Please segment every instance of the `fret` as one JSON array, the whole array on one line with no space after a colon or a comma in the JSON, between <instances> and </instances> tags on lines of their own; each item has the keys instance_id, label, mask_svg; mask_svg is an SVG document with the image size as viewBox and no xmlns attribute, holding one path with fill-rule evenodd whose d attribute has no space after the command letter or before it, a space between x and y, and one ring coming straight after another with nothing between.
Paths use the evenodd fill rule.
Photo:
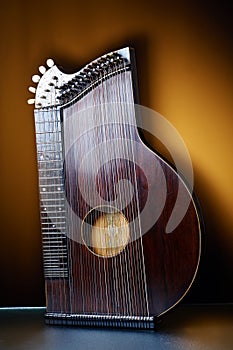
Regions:
<instances>
[{"instance_id":1,"label":"fret","mask_svg":"<svg viewBox=\"0 0 233 350\"><path fill-rule=\"evenodd\" d=\"M51 226L55 224L55 223L60 224L64 223L64 224L66 223L66 219L65 215L61 217L55 217L53 221L52 219L53 218L49 216L47 210L45 210L41 212L41 223L44 224L49 224ZM42 214L46 214L44 213L48 214L42 216Z\"/></svg>"},{"instance_id":2,"label":"fret","mask_svg":"<svg viewBox=\"0 0 233 350\"><path fill-rule=\"evenodd\" d=\"M63 209L65 204L63 199L59 202L58 200L53 202L53 205L52 203L51 205L52 201L49 201L45 203L45 202L44 200L42 204L43 206L42 212L44 213L47 212L47 208L56 208L54 207L62 208L63 206Z\"/></svg>"},{"instance_id":3,"label":"fret","mask_svg":"<svg viewBox=\"0 0 233 350\"><path fill-rule=\"evenodd\" d=\"M56 191L57 195L57 198L54 198L54 194L55 192L48 192L47 193L43 191L42 192L41 190L40 195L41 200L50 202L53 201L59 201L64 200L64 193L60 191L61 192L57 192Z\"/></svg>"},{"instance_id":4,"label":"fret","mask_svg":"<svg viewBox=\"0 0 233 350\"><path fill-rule=\"evenodd\" d=\"M61 216L48 216L43 215L42 217L41 215L41 219L40 217L42 223L46 223L46 222L50 221L51 224L51 221L54 222L63 222L66 218L66 216L65 215ZM44 213L45 212L41 213L44 214Z\"/></svg>"},{"instance_id":5,"label":"fret","mask_svg":"<svg viewBox=\"0 0 233 350\"><path fill-rule=\"evenodd\" d=\"M64 195L63 190L62 192L63 188L60 186L56 186L58 185L51 186L52 185L48 186L40 186L41 195L52 195L56 194L60 195ZM50 191L46 189L48 189L49 187ZM55 189L56 187L56 191Z\"/></svg>"},{"instance_id":6,"label":"fret","mask_svg":"<svg viewBox=\"0 0 233 350\"><path fill-rule=\"evenodd\" d=\"M57 149L51 150L53 149L49 150L44 149L37 152L38 162L47 162L52 160L56 161L57 160L62 160L62 158L63 154L61 150Z\"/></svg>"},{"instance_id":7,"label":"fret","mask_svg":"<svg viewBox=\"0 0 233 350\"><path fill-rule=\"evenodd\" d=\"M43 227L42 230L42 236L46 234L51 234L50 238L51 240L53 233L54 235L54 227L52 232L52 230L49 230ZM57 231L55 231L55 234L63 234L66 238L66 232L65 228L63 229L57 229Z\"/></svg>"},{"instance_id":8,"label":"fret","mask_svg":"<svg viewBox=\"0 0 233 350\"><path fill-rule=\"evenodd\" d=\"M59 194L64 194L63 188L64 186L63 184L51 183L52 184L47 184L45 185L39 184L39 190L40 190L42 194L47 195L52 194L56 194L61 195Z\"/></svg>"},{"instance_id":9,"label":"fret","mask_svg":"<svg viewBox=\"0 0 233 350\"><path fill-rule=\"evenodd\" d=\"M53 271L52 269L48 270L44 270L44 274L45 278L49 279L51 278L55 278L53 279L58 278L58 279L61 278L67 278L68 276L68 268L66 267L67 268L59 269L59 271Z\"/></svg>"},{"instance_id":10,"label":"fret","mask_svg":"<svg viewBox=\"0 0 233 350\"><path fill-rule=\"evenodd\" d=\"M42 237L43 241L45 239L50 239L48 240L54 239L58 239L63 240L64 243L67 239L67 238L66 234L59 232L60 233L54 232L56 233L46 232L42 232Z\"/></svg>"},{"instance_id":11,"label":"fret","mask_svg":"<svg viewBox=\"0 0 233 350\"><path fill-rule=\"evenodd\" d=\"M46 199L41 200L41 204L43 205L43 211L47 211L46 207L54 207L54 208L56 207L61 208L59 207L64 207L65 201L63 198L59 200L53 199L50 200Z\"/></svg>"},{"instance_id":12,"label":"fret","mask_svg":"<svg viewBox=\"0 0 233 350\"><path fill-rule=\"evenodd\" d=\"M59 264L58 263L64 264L68 264L67 263L66 259L63 259L58 256L57 257L53 257L49 258L47 256L45 260L48 264L48 262Z\"/></svg>"},{"instance_id":13,"label":"fret","mask_svg":"<svg viewBox=\"0 0 233 350\"><path fill-rule=\"evenodd\" d=\"M63 249L58 250L60 251L54 251L53 250L52 255L56 256L55 255L65 254L67 257L67 252L65 248ZM51 257L51 250L50 250L46 248L43 250L43 255L49 255L47 256Z\"/></svg>"},{"instance_id":14,"label":"fret","mask_svg":"<svg viewBox=\"0 0 233 350\"><path fill-rule=\"evenodd\" d=\"M41 226L44 232L45 232L45 230L49 232L49 231L57 229L56 230L62 231L60 230L65 231L66 227L66 225L52 225L52 227L46 226L44 226L46 225L42 223Z\"/></svg>"},{"instance_id":15,"label":"fret","mask_svg":"<svg viewBox=\"0 0 233 350\"><path fill-rule=\"evenodd\" d=\"M44 272L47 273L63 273L67 272L67 266L59 266L55 265L55 266L46 267L45 265L44 270Z\"/></svg>"},{"instance_id":16,"label":"fret","mask_svg":"<svg viewBox=\"0 0 233 350\"><path fill-rule=\"evenodd\" d=\"M41 128L42 125L41 124L39 130L37 127L36 130L36 137L38 134L38 138L41 135L51 136L52 138L58 135L61 136L61 130L57 130L57 129L49 131L47 131Z\"/></svg>"},{"instance_id":17,"label":"fret","mask_svg":"<svg viewBox=\"0 0 233 350\"><path fill-rule=\"evenodd\" d=\"M54 229L53 227L53 231L51 230L45 229L47 228L42 228L42 235L51 233L52 234L51 232L54 232L57 234L62 234L66 235L66 230L64 229L65 230L60 229L59 231L59 229L56 231L54 231Z\"/></svg>"},{"instance_id":18,"label":"fret","mask_svg":"<svg viewBox=\"0 0 233 350\"><path fill-rule=\"evenodd\" d=\"M54 130L48 131L40 129L41 130L36 130L36 133L34 134L39 135L45 135L50 136L50 135L52 136L61 135L61 130Z\"/></svg>"},{"instance_id":19,"label":"fret","mask_svg":"<svg viewBox=\"0 0 233 350\"><path fill-rule=\"evenodd\" d=\"M65 231L66 227L60 228L58 227L54 228L54 226L51 230L48 228L42 227L42 232L43 230L42 234L45 233L51 232L53 229L53 232L55 228L57 231L55 232L60 233L64 233L65 235Z\"/></svg>"},{"instance_id":20,"label":"fret","mask_svg":"<svg viewBox=\"0 0 233 350\"><path fill-rule=\"evenodd\" d=\"M60 232L56 232L52 234L49 232L42 232L42 239L50 239L48 240L58 239L64 242L65 242L67 238L66 235ZM48 237L45 237L46 236Z\"/></svg>"},{"instance_id":21,"label":"fret","mask_svg":"<svg viewBox=\"0 0 233 350\"><path fill-rule=\"evenodd\" d=\"M59 207L64 207L65 201L65 199L63 198L58 199L60 200L56 199L42 199L41 197L41 206L43 207L44 211L47 211L46 207L52 207L57 208L55 207L61 208Z\"/></svg>"},{"instance_id":22,"label":"fret","mask_svg":"<svg viewBox=\"0 0 233 350\"><path fill-rule=\"evenodd\" d=\"M59 143L55 143L57 144L52 143L50 144L46 144L40 143L42 144L37 143L37 152L40 153L47 153L52 152L50 153L58 152L62 152L62 147L61 142Z\"/></svg>"},{"instance_id":23,"label":"fret","mask_svg":"<svg viewBox=\"0 0 233 350\"><path fill-rule=\"evenodd\" d=\"M45 153L39 152L38 155L38 164L43 165L43 163L46 164L51 161L56 162L63 162L62 155L62 153L60 152L55 152L51 151L50 153L48 152L43 152Z\"/></svg>"},{"instance_id":24,"label":"fret","mask_svg":"<svg viewBox=\"0 0 233 350\"><path fill-rule=\"evenodd\" d=\"M37 141L37 146L56 146L57 145L61 146L61 142L56 141L52 142L41 142Z\"/></svg>"},{"instance_id":25,"label":"fret","mask_svg":"<svg viewBox=\"0 0 233 350\"><path fill-rule=\"evenodd\" d=\"M48 180L51 179L49 180L55 179L59 179L60 181L62 177L60 176L55 176L51 177L53 176L49 177L47 176L44 176L40 177L40 180Z\"/></svg>"},{"instance_id":26,"label":"fret","mask_svg":"<svg viewBox=\"0 0 233 350\"><path fill-rule=\"evenodd\" d=\"M44 237L42 238L43 242L48 243L52 242L55 243L53 242L64 244L66 244L66 238L63 237L61 238L56 239L55 237L53 238L48 237Z\"/></svg>"},{"instance_id":27,"label":"fret","mask_svg":"<svg viewBox=\"0 0 233 350\"><path fill-rule=\"evenodd\" d=\"M59 232L52 233L50 232L42 232L42 239L49 238L47 239L51 239L54 237L51 237L56 235L58 238L64 239L64 242L67 238L67 237L65 233ZM43 237L46 235L48 237Z\"/></svg>"},{"instance_id":28,"label":"fret","mask_svg":"<svg viewBox=\"0 0 233 350\"><path fill-rule=\"evenodd\" d=\"M36 133L36 142L39 144L46 144L55 143L55 144L59 142L60 144L61 140L61 133L59 132L55 133Z\"/></svg>"},{"instance_id":29,"label":"fret","mask_svg":"<svg viewBox=\"0 0 233 350\"><path fill-rule=\"evenodd\" d=\"M57 154L62 155L62 152L56 149L57 150L47 150L44 152L42 151L38 152L38 156L39 155L50 154L48 155L53 154Z\"/></svg>"},{"instance_id":30,"label":"fret","mask_svg":"<svg viewBox=\"0 0 233 350\"><path fill-rule=\"evenodd\" d=\"M66 253L58 252L53 252L53 256L56 257L61 258L59 259L63 259L67 258L67 254ZM50 259L51 255L51 253L49 252L47 252L43 254L44 258L44 261Z\"/></svg>"},{"instance_id":31,"label":"fret","mask_svg":"<svg viewBox=\"0 0 233 350\"><path fill-rule=\"evenodd\" d=\"M45 249L49 249L51 251L52 248L54 252L55 249L58 249L59 253L63 252L62 251L62 246L58 245L56 247L55 243L55 241L53 246L46 245L48 246L45 245Z\"/></svg>"},{"instance_id":32,"label":"fret","mask_svg":"<svg viewBox=\"0 0 233 350\"><path fill-rule=\"evenodd\" d=\"M64 169L60 168L62 169L50 169L46 171L41 169L39 169L39 176L43 177L42 178L42 179L55 178L60 178L61 180L62 176L62 170Z\"/></svg>"},{"instance_id":33,"label":"fret","mask_svg":"<svg viewBox=\"0 0 233 350\"><path fill-rule=\"evenodd\" d=\"M67 266L67 260L65 260L62 258L61 258L57 257L59 258L47 259L47 257L44 261L44 264L48 266L44 266L48 269L51 267L55 267L55 265L60 265L60 267L64 267Z\"/></svg>"},{"instance_id":34,"label":"fret","mask_svg":"<svg viewBox=\"0 0 233 350\"><path fill-rule=\"evenodd\" d=\"M59 169L63 169L63 161L59 160L60 161L55 161L49 160L51 161L43 162L43 163L39 161L38 164L39 171L40 170L44 170L44 171L48 170L52 170L55 169L55 170Z\"/></svg>"},{"instance_id":35,"label":"fret","mask_svg":"<svg viewBox=\"0 0 233 350\"><path fill-rule=\"evenodd\" d=\"M56 232L52 234L53 233L47 232L42 232L42 240L47 240L49 242L53 240L58 240L64 243L66 243L67 237L65 233L60 232ZM47 237L44 236L46 235Z\"/></svg>"},{"instance_id":36,"label":"fret","mask_svg":"<svg viewBox=\"0 0 233 350\"><path fill-rule=\"evenodd\" d=\"M52 168L44 170L45 169L38 169L40 174L42 172L43 174L43 172L48 174L49 172L54 171L54 172L58 171L62 171L63 169L63 167L59 167L61 168Z\"/></svg>"},{"instance_id":37,"label":"fret","mask_svg":"<svg viewBox=\"0 0 233 350\"><path fill-rule=\"evenodd\" d=\"M59 244L63 245L64 243L65 242L61 240L57 240L53 239L55 240L50 240L48 237L45 241L44 239L42 240L44 244Z\"/></svg>"},{"instance_id":38,"label":"fret","mask_svg":"<svg viewBox=\"0 0 233 350\"><path fill-rule=\"evenodd\" d=\"M54 189L55 186L60 187L62 187L64 190L64 185L63 180L60 176L59 178L55 180L50 178L42 179L40 177L39 182L39 188L45 187L49 188Z\"/></svg>"},{"instance_id":39,"label":"fret","mask_svg":"<svg viewBox=\"0 0 233 350\"><path fill-rule=\"evenodd\" d=\"M59 258L60 258L60 254L63 253L64 255L64 250L60 249L63 247L60 247L58 248L54 246L50 247L49 248L48 246L44 248L49 250L50 248L50 255L47 255L47 259L50 259L54 257ZM55 248L57 253L56 257L54 254L55 254ZM63 255L63 259L66 259L66 255L65 258ZM45 256L44 258L46 258ZM47 252L48 254L48 251Z\"/></svg>"},{"instance_id":40,"label":"fret","mask_svg":"<svg viewBox=\"0 0 233 350\"><path fill-rule=\"evenodd\" d=\"M54 258L59 258L63 259L67 258L67 253L65 249L61 249L59 246L60 249L57 248L52 250L47 247L43 250L43 254L44 260L48 261L49 259Z\"/></svg>"},{"instance_id":41,"label":"fret","mask_svg":"<svg viewBox=\"0 0 233 350\"><path fill-rule=\"evenodd\" d=\"M45 215L40 218L43 220L43 218L48 218L51 220L56 219L64 219L66 211L65 213L65 211L51 212L49 213L55 213L60 214L61 212L65 214L62 216L50 216L49 214L49 218L48 215L45 213L48 213L48 211L46 212L42 212L41 214Z\"/></svg>"},{"instance_id":42,"label":"fret","mask_svg":"<svg viewBox=\"0 0 233 350\"><path fill-rule=\"evenodd\" d=\"M58 254L65 253L66 251L66 249L61 247L56 247L56 246L51 249L49 248L51 247L46 246L43 251L49 254L50 258L51 256L52 258L53 254L58 253Z\"/></svg>"},{"instance_id":43,"label":"fret","mask_svg":"<svg viewBox=\"0 0 233 350\"><path fill-rule=\"evenodd\" d=\"M48 270L50 271L44 271L44 274L45 278L64 278L68 277L68 272L67 268L64 272L64 270L52 271Z\"/></svg>"},{"instance_id":44,"label":"fret","mask_svg":"<svg viewBox=\"0 0 233 350\"><path fill-rule=\"evenodd\" d=\"M48 160L44 160L40 159L38 161L39 164L41 165L45 164L43 165L47 165L51 163L51 161L54 162L58 162L62 163L63 162L62 159L53 159L49 158Z\"/></svg>"},{"instance_id":45,"label":"fret","mask_svg":"<svg viewBox=\"0 0 233 350\"><path fill-rule=\"evenodd\" d=\"M43 243L43 244L48 245L49 245L50 241L50 238L45 239L47 240L42 239ZM66 247L66 239L64 239L58 242L59 243L63 243L61 244L65 246L64 247ZM55 242L55 240L52 241ZM60 247L62 248L64 248L62 247Z\"/></svg>"},{"instance_id":46,"label":"fret","mask_svg":"<svg viewBox=\"0 0 233 350\"><path fill-rule=\"evenodd\" d=\"M65 201L64 196L60 196L60 198L55 198L54 199L52 195L51 197L53 198L44 198L43 193L41 195L40 193L41 205L43 209L43 212L48 212L46 208L48 207L50 208L51 206L55 208L53 209L56 209L56 207L61 208L61 209L57 210L55 210L56 212L57 213L61 214L62 210L62 208L63 206L63 211L64 213L64 209Z\"/></svg>"},{"instance_id":47,"label":"fret","mask_svg":"<svg viewBox=\"0 0 233 350\"><path fill-rule=\"evenodd\" d=\"M58 268L56 267L52 268L52 267L44 269L44 274L45 278L64 278L68 277L68 267L66 266L67 267Z\"/></svg>"},{"instance_id":48,"label":"fret","mask_svg":"<svg viewBox=\"0 0 233 350\"><path fill-rule=\"evenodd\" d=\"M48 238L49 239L53 238L54 237L66 240L67 238L66 234L61 232L53 232L55 233L49 232L42 232L42 239Z\"/></svg>"},{"instance_id":49,"label":"fret","mask_svg":"<svg viewBox=\"0 0 233 350\"><path fill-rule=\"evenodd\" d=\"M67 267L67 262L63 261L59 259L55 259L51 260L47 259L48 260L44 261L44 266L45 270L47 270L51 269L51 268L55 270L58 269L62 269L66 267Z\"/></svg>"},{"instance_id":50,"label":"fret","mask_svg":"<svg viewBox=\"0 0 233 350\"><path fill-rule=\"evenodd\" d=\"M56 249L60 254L61 251L64 252L62 249L66 247L62 246L64 245L64 243L55 245L56 244L52 245L47 244L49 243L44 243L44 248L50 250L51 254L51 258L53 255L53 251L54 253Z\"/></svg>"},{"instance_id":51,"label":"fret","mask_svg":"<svg viewBox=\"0 0 233 350\"><path fill-rule=\"evenodd\" d=\"M63 268L66 268L67 266L68 265L63 265L65 264L58 262L60 263L50 263L52 264L47 263L47 265L44 261L44 271L51 271L51 267L54 270L60 271L62 267Z\"/></svg>"},{"instance_id":52,"label":"fret","mask_svg":"<svg viewBox=\"0 0 233 350\"><path fill-rule=\"evenodd\" d=\"M42 200L51 199L55 199L53 200L60 199L58 200L63 199L64 199L64 193L61 191L56 191L46 192L42 190L40 192L40 197ZM57 198L54 198L54 195L57 195Z\"/></svg>"},{"instance_id":53,"label":"fret","mask_svg":"<svg viewBox=\"0 0 233 350\"><path fill-rule=\"evenodd\" d=\"M67 278L68 276L68 272L64 272L59 274L55 274L47 273L49 274L44 273L44 278L46 279L50 279L54 278L52 279Z\"/></svg>"},{"instance_id":54,"label":"fret","mask_svg":"<svg viewBox=\"0 0 233 350\"><path fill-rule=\"evenodd\" d=\"M50 192L46 189L50 187L54 192L55 187L60 188L62 188L58 191L61 193L65 192L63 190L62 192L64 185L65 184L61 181L63 180L61 176L56 177L52 176L54 177L43 177L39 179L39 189L46 188L43 191L43 192L48 193ZM55 181L58 180L60 181Z\"/></svg>"},{"instance_id":55,"label":"fret","mask_svg":"<svg viewBox=\"0 0 233 350\"><path fill-rule=\"evenodd\" d=\"M61 242L61 243L66 245L67 240L67 236L63 233L59 232L59 233L56 232L52 234L53 233L46 232L42 232L42 240L49 243L49 242L56 241L54 240Z\"/></svg>"},{"instance_id":56,"label":"fret","mask_svg":"<svg viewBox=\"0 0 233 350\"><path fill-rule=\"evenodd\" d=\"M50 219L51 221L52 217L50 218L50 214L51 212L53 216L55 212L54 210L52 211L47 210L51 208L54 209L55 209L55 208L51 206L48 206L44 208L41 211L41 222L45 222L45 219ZM58 208L58 210L56 212L58 215L63 212L67 213L63 210L62 212L62 209L59 205ZM65 214L64 213L63 218L65 218ZM55 219L56 221L56 216Z\"/></svg>"},{"instance_id":57,"label":"fret","mask_svg":"<svg viewBox=\"0 0 233 350\"><path fill-rule=\"evenodd\" d=\"M53 122L36 122L35 128L37 133L42 133L61 132L61 127L60 123L57 125L55 127Z\"/></svg>"},{"instance_id":58,"label":"fret","mask_svg":"<svg viewBox=\"0 0 233 350\"><path fill-rule=\"evenodd\" d=\"M55 197L53 193L54 192L49 192L45 193L44 191L41 191L40 194L41 203L42 201L44 202L46 201L51 202L51 200L54 200L56 203L56 200L59 200L59 204L61 200L65 201L65 197L64 192L60 191L59 193L55 194L57 197L58 198L53 198Z\"/></svg>"},{"instance_id":59,"label":"fret","mask_svg":"<svg viewBox=\"0 0 233 350\"><path fill-rule=\"evenodd\" d=\"M47 265L49 261L52 263L56 263L56 264L60 263L65 264L68 262L63 259L58 258L60 257L55 257L53 258L49 258L51 259L46 258Z\"/></svg>"},{"instance_id":60,"label":"fret","mask_svg":"<svg viewBox=\"0 0 233 350\"><path fill-rule=\"evenodd\" d=\"M41 187L45 187L46 189L49 188L54 188L54 186L63 187L64 185L63 181L62 183L61 181L60 184L54 183L52 182L51 184L47 184L47 183L43 185L39 184L40 189Z\"/></svg>"},{"instance_id":61,"label":"fret","mask_svg":"<svg viewBox=\"0 0 233 350\"><path fill-rule=\"evenodd\" d=\"M54 205L56 204L52 205L46 205L46 207L43 206L43 211L46 212L47 212L47 207L52 208L50 207L54 208L58 207L59 208L62 206L58 205Z\"/></svg>"},{"instance_id":62,"label":"fret","mask_svg":"<svg viewBox=\"0 0 233 350\"><path fill-rule=\"evenodd\" d=\"M55 219L53 220L60 223L64 223L63 222L65 223L64 218L65 220L65 216L60 216L56 217L48 216L50 217L46 216L44 216L41 218L41 222L43 223L47 223L49 219L50 220L51 220Z\"/></svg>"},{"instance_id":63,"label":"fret","mask_svg":"<svg viewBox=\"0 0 233 350\"><path fill-rule=\"evenodd\" d=\"M49 173L44 170L40 170L40 172L39 181L44 180L46 180L48 184L49 180L55 180L57 179L61 181L62 179L63 181L62 171L58 171L52 170L52 174L47 174ZM53 184L56 182L50 182Z\"/></svg>"}]
</instances>

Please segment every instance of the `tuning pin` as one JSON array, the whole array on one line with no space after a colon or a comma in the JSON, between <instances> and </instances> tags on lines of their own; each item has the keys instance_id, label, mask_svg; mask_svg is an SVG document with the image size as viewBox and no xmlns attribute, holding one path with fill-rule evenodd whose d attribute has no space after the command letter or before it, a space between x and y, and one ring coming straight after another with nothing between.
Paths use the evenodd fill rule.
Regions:
<instances>
[{"instance_id":1,"label":"tuning pin","mask_svg":"<svg viewBox=\"0 0 233 350\"><path fill-rule=\"evenodd\" d=\"M34 93L36 93L36 88L31 86L28 88L29 92Z\"/></svg>"},{"instance_id":2,"label":"tuning pin","mask_svg":"<svg viewBox=\"0 0 233 350\"><path fill-rule=\"evenodd\" d=\"M30 106L31 105L35 103L35 99L28 99L27 102Z\"/></svg>"},{"instance_id":3,"label":"tuning pin","mask_svg":"<svg viewBox=\"0 0 233 350\"><path fill-rule=\"evenodd\" d=\"M46 71L46 68L43 66L39 66L39 68L38 68L40 73L43 75Z\"/></svg>"},{"instance_id":4,"label":"tuning pin","mask_svg":"<svg viewBox=\"0 0 233 350\"><path fill-rule=\"evenodd\" d=\"M40 79L40 76L38 75L34 75L32 76L32 80L34 83L38 83Z\"/></svg>"},{"instance_id":5,"label":"tuning pin","mask_svg":"<svg viewBox=\"0 0 233 350\"><path fill-rule=\"evenodd\" d=\"M47 59L46 63L49 68L50 68L54 65L54 61L50 58L48 59Z\"/></svg>"}]
</instances>

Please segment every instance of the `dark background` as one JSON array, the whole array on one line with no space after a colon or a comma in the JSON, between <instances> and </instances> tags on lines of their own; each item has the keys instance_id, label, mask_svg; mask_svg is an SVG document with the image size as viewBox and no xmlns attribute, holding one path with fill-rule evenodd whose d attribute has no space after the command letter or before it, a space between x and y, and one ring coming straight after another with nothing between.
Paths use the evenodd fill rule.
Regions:
<instances>
[{"instance_id":1,"label":"dark background","mask_svg":"<svg viewBox=\"0 0 233 350\"><path fill-rule=\"evenodd\" d=\"M101 0L95 2L71 0L62 1L44 0L37 2L17 0L1 4L0 23L1 49L0 62L1 77L0 94L0 160L1 170L0 192L1 196L0 219L0 306L37 306L45 304L43 280L38 201L36 156L34 133L33 108L25 103L30 96L27 87L32 84L30 78L45 61L48 57L52 57L58 65L69 71L75 71L95 58L112 50L127 46L135 47L136 52L140 97L141 104L156 110L168 119L177 129L188 147L193 163L195 182L195 191L201 204L206 230L205 246L198 275L184 302L204 303L217 302L233 302L233 189L232 138L233 87L232 4L224 1L216 3L204 1L186 2L153 1L145 0L140 2L120 0L113 2ZM166 150L160 150L166 157Z\"/></svg>"}]
</instances>

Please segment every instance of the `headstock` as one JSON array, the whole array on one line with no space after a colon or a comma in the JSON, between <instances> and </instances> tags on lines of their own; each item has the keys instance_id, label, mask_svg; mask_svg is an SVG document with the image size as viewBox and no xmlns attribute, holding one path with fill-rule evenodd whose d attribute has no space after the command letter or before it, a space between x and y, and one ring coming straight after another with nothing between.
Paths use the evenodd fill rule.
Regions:
<instances>
[{"instance_id":1,"label":"headstock","mask_svg":"<svg viewBox=\"0 0 233 350\"><path fill-rule=\"evenodd\" d=\"M67 74L61 71L54 63L52 59L48 59L46 62L46 66L40 66L39 71L41 75L37 74L32 76L32 81L37 84L37 88L30 86L29 91L35 94L35 98L28 99L28 104L35 104L36 109L55 107L69 102L77 96L84 93L87 90L103 79L104 79L120 70L128 69L130 64L130 52L129 48L126 48L107 54L95 60L76 73L72 74Z\"/></svg>"},{"instance_id":2,"label":"headstock","mask_svg":"<svg viewBox=\"0 0 233 350\"><path fill-rule=\"evenodd\" d=\"M28 99L28 104L35 104L35 108L47 108L61 104L58 98L59 92L60 87L73 78L71 74L65 74L59 70L52 59L47 59L46 64L47 67L41 65L38 69L41 75L37 74L33 75L32 78L33 83L38 85L35 87L31 86L27 89L32 93L35 94L35 98Z\"/></svg>"}]
</instances>

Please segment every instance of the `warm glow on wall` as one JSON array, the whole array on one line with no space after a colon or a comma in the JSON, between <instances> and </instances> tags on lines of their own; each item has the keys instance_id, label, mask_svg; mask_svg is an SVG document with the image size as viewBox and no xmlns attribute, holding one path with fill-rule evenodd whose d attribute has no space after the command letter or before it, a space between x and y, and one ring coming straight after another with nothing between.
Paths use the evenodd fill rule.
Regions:
<instances>
[{"instance_id":1,"label":"warm glow on wall","mask_svg":"<svg viewBox=\"0 0 233 350\"><path fill-rule=\"evenodd\" d=\"M0 31L2 47L1 64L0 142L1 158L1 252L4 280L2 303L8 306L12 303L34 305L43 304L43 291L36 163L36 156L34 134L33 108L25 103L32 95L28 90L32 74L38 74L38 67L46 64L46 59L52 57L57 64L71 71L76 70L100 55L126 45L135 46L138 70L139 89L142 104L159 112L175 126L187 145L193 162L196 192L203 210L208 239L207 257L194 300L207 300L211 296L215 301L222 299L232 302L233 288L232 284L233 252L233 194L232 187L233 169L232 156L233 142L232 131L233 125L232 114L233 108L232 41L228 9L214 6L211 2L208 8L202 3L169 4L165 1L124 2L120 0L115 3L101 0L95 5L84 1L68 0L64 2L42 1L37 9L27 5L27 1L14 1L14 8L11 2L6 2L1 11ZM13 296L17 289L18 297ZM226 282L226 288L221 287ZM8 278L14 275L14 279Z\"/></svg>"}]
</instances>

